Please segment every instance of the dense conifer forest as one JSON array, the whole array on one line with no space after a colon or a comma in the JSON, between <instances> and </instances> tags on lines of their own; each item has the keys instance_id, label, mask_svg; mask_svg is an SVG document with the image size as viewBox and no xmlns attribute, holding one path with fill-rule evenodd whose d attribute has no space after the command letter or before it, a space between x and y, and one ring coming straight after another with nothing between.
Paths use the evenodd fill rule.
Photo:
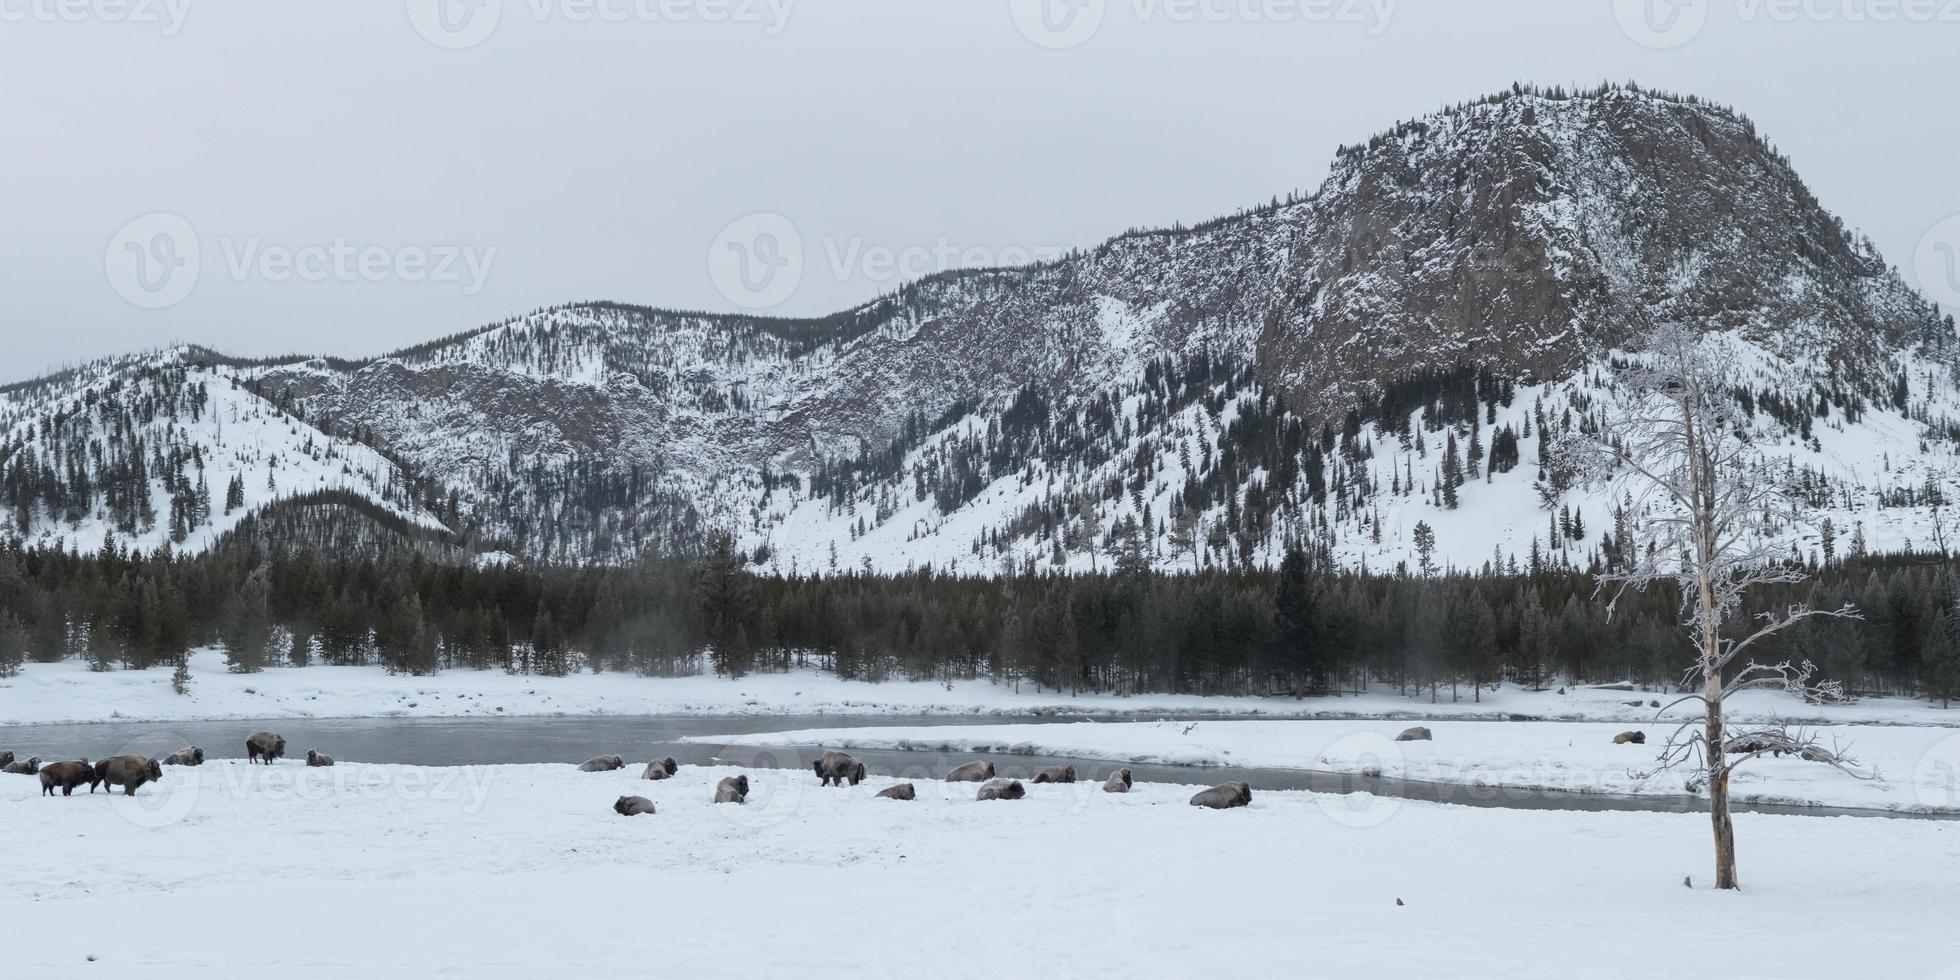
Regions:
<instances>
[{"instance_id":1,"label":"dense conifer forest","mask_svg":"<svg viewBox=\"0 0 1960 980\"><path fill-rule=\"evenodd\" d=\"M313 500L253 516L218 548L196 557L0 548L0 675L27 663L82 658L95 670L173 669L193 646L221 647L235 672L311 664L374 665L409 674L469 669L552 675L583 671L671 675L709 671L729 676L806 667L864 680L985 678L1051 690L1225 694L1338 694L1372 684L1395 685L1414 698L1472 700L1500 680L1538 689L1576 683L1630 682L1661 691L1678 685L1686 654L1678 596L1665 589L1623 596L1611 618L1587 571L1548 563L1460 576L1375 575L1332 570L1309 549L1292 548L1279 568L1241 566L1174 575L1152 570L1141 554L1120 555L1100 574L1062 574L1029 567L991 578L852 572L796 576L768 574L719 534L699 553L612 567L471 563L449 543L332 500ZM1856 694L1915 694L1943 700L1960 694L1960 568L1941 555L1864 556L1853 553L1820 565L1800 588L1763 589L1751 614L1802 599L1822 608L1854 603L1863 621L1822 620L1777 638L1761 659L1809 662Z\"/></svg>"}]
</instances>

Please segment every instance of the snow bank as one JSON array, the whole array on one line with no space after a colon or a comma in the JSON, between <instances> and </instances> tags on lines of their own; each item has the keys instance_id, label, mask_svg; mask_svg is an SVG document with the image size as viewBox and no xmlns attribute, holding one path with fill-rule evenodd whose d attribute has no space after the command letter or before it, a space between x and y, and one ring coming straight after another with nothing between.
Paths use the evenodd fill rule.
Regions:
<instances>
[{"instance_id":1,"label":"snow bank","mask_svg":"<svg viewBox=\"0 0 1960 980\"><path fill-rule=\"evenodd\" d=\"M1111 723L831 729L682 739L732 745L823 745L856 749L1057 756L1167 765L1305 769L1386 776L1449 784L1627 794L1683 794L1685 775L1672 771L1644 778L1638 770L1651 769L1675 724L1428 721L1433 741L1396 742L1403 723L1371 721L1230 721ZM1828 766L1792 758L1755 760L1737 771L1730 786L1737 801L1868 808L1918 812L1960 812L1960 730L1932 727L1841 725L1816 729L1824 743L1858 759L1860 779ZM1629 729L1646 733L1647 745L1614 744L1614 736Z\"/></svg>"},{"instance_id":2,"label":"snow bank","mask_svg":"<svg viewBox=\"0 0 1960 980\"><path fill-rule=\"evenodd\" d=\"M18 677L0 680L0 724L308 718L599 715L993 715L1176 716L1237 715L1294 718L1529 718L1650 722L1656 713L1645 705L1666 695L1598 688L1535 692L1512 688L1485 693L1482 701L1434 704L1389 692L1331 698L1226 698L1152 694L1129 697L1060 693L979 681L862 683L811 671L754 675L738 680L707 676L668 678L583 674L562 678L515 676L496 671L449 670L430 677L391 675L377 667L273 668L252 676L226 673L223 653L205 650L192 654L190 695L173 693L168 669L90 673L80 661L27 665ZM1751 692L1730 702L1730 716L1740 720L1783 718L1862 724L1960 724L1960 715L1922 702L1879 699L1849 706L1815 707L1772 692ZM1686 717L1690 708L1679 708L1669 717Z\"/></svg>"},{"instance_id":3,"label":"snow bank","mask_svg":"<svg viewBox=\"0 0 1960 980\"><path fill-rule=\"evenodd\" d=\"M538 765L445 770L347 764L328 770L212 763L126 797L36 798L33 780L0 776L9 847L0 848L0 918L18 938L5 953L5 974L30 980L80 975L91 967L141 977L572 976L608 969L672 976L1192 977L1222 975L1568 978L1669 974L1749 977L1944 976L1960 958L1951 922L1952 868L1960 864L1960 827L1943 823L1739 815L1742 893L1705 890L1710 860L1705 819L1692 815L1486 810L1301 793L1258 793L1247 810L1201 811L1187 805L1190 788L1143 784L1124 797L1089 786L1032 786L1026 801L973 803L970 785L921 784L916 803L873 799L888 778L850 789L820 789L809 772L754 771L751 806L709 805L710 786L730 769L686 769L666 783ZM1790 923L1814 922L1827 895L1831 938L1791 943ZM651 797L659 813L627 820L609 810L623 792Z\"/></svg>"}]
</instances>

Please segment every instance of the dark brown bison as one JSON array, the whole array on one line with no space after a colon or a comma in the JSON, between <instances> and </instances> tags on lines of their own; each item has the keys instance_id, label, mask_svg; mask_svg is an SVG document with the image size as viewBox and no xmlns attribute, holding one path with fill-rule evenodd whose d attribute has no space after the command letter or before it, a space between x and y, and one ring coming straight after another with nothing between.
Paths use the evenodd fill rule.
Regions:
<instances>
[{"instance_id":1,"label":"dark brown bison","mask_svg":"<svg viewBox=\"0 0 1960 980\"><path fill-rule=\"evenodd\" d=\"M653 802L643 797L635 796L621 796L614 805L615 812L622 816L650 815L655 813L655 807Z\"/></svg>"},{"instance_id":2,"label":"dark brown bison","mask_svg":"<svg viewBox=\"0 0 1960 980\"><path fill-rule=\"evenodd\" d=\"M1059 765L1046 768L1039 772L1033 777L1032 782L1036 784L1053 783L1076 783L1076 773L1071 765Z\"/></svg>"},{"instance_id":3,"label":"dark brown bison","mask_svg":"<svg viewBox=\"0 0 1960 980\"><path fill-rule=\"evenodd\" d=\"M749 783L745 775L724 778L718 783L714 799L714 803L744 803L746 796L749 791Z\"/></svg>"},{"instance_id":4,"label":"dark brown bison","mask_svg":"<svg viewBox=\"0 0 1960 980\"><path fill-rule=\"evenodd\" d=\"M249 736L246 742L248 757L248 765L258 762L270 765L273 761L284 757L287 743L279 733L262 731Z\"/></svg>"},{"instance_id":5,"label":"dark brown bison","mask_svg":"<svg viewBox=\"0 0 1960 980\"><path fill-rule=\"evenodd\" d=\"M1616 735L1613 740L1615 744L1628 744L1645 745L1646 737L1644 731L1627 731Z\"/></svg>"},{"instance_id":6,"label":"dark brown bison","mask_svg":"<svg viewBox=\"0 0 1960 980\"><path fill-rule=\"evenodd\" d=\"M0 751L0 770L4 770L5 767L12 765L15 760L15 753L8 751Z\"/></svg>"},{"instance_id":7,"label":"dark brown bison","mask_svg":"<svg viewBox=\"0 0 1960 980\"><path fill-rule=\"evenodd\" d=\"M976 801L1001 800L1018 800L1025 797L1025 788L1019 780L996 778L982 785L976 795Z\"/></svg>"},{"instance_id":8,"label":"dark brown bison","mask_svg":"<svg viewBox=\"0 0 1960 980\"><path fill-rule=\"evenodd\" d=\"M677 762L671 757L652 760L647 764L642 777L648 780L664 780L674 775L678 768Z\"/></svg>"},{"instance_id":9,"label":"dark brown bison","mask_svg":"<svg viewBox=\"0 0 1960 980\"><path fill-rule=\"evenodd\" d=\"M1133 785L1131 771L1127 768L1122 768L1117 770L1109 776L1103 788L1105 792L1114 793L1127 793Z\"/></svg>"},{"instance_id":10,"label":"dark brown bison","mask_svg":"<svg viewBox=\"0 0 1960 980\"><path fill-rule=\"evenodd\" d=\"M201 747L191 746L172 753L161 760L162 764L168 766L201 766L204 762L206 757L205 752Z\"/></svg>"},{"instance_id":11,"label":"dark brown bison","mask_svg":"<svg viewBox=\"0 0 1960 980\"><path fill-rule=\"evenodd\" d=\"M835 751L825 751L819 760L813 763L814 770L820 777L822 785L834 785L843 786L847 780L854 787L866 777L866 767L847 753Z\"/></svg>"},{"instance_id":12,"label":"dark brown bison","mask_svg":"<svg viewBox=\"0 0 1960 980\"><path fill-rule=\"evenodd\" d=\"M3 771L7 774L15 774L34 775L39 771L41 760L36 756L24 761L10 762L5 766Z\"/></svg>"},{"instance_id":13,"label":"dark brown bison","mask_svg":"<svg viewBox=\"0 0 1960 980\"><path fill-rule=\"evenodd\" d=\"M1432 741L1432 733L1427 727L1417 726L1405 730L1394 739L1398 742L1419 741Z\"/></svg>"},{"instance_id":14,"label":"dark brown bison","mask_svg":"<svg viewBox=\"0 0 1960 980\"><path fill-rule=\"evenodd\" d=\"M906 801L916 800L916 790L914 785L908 782L895 785L877 793L875 798L882 798Z\"/></svg>"},{"instance_id":15,"label":"dark brown bison","mask_svg":"<svg viewBox=\"0 0 1960 980\"><path fill-rule=\"evenodd\" d=\"M973 761L961 765L951 770L946 777L946 782L984 782L995 777L995 767L991 761Z\"/></svg>"},{"instance_id":16,"label":"dark brown bison","mask_svg":"<svg viewBox=\"0 0 1960 980\"><path fill-rule=\"evenodd\" d=\"M332 767L335 763L332 757L314 750L308 750L306 758L307 767Z\"/></svg>"},{"instance_id":17,"label":"dark brown bison","mask_svg":"<svg viewBox=\"0 0 1960 980\"><path fill-rule=\"evenodd\" d=\"M39 769L40 784L44 795L53 796L56 788L60 789L63 796L69 796L76 786L87 783L92 793L99 781L93 768L85 758L81 760L52 763Z\"/></svg>"},{"instance_id":18,"label":"dark brown bison","mask_svg":"<svg viewBox=\"0 0 1960 980\"><path fill-rule=\"evenodd\" d=\"M625 764L622 757L614 755L593 758L582 764L577 768L582 772L608 772L624 768Z\"/></svg>"},{"instance_id":19,"label":"dark brown bison","mask_svg":"<svg viewBox=\"0 0 1960 980\"><path fill-rule=\"evenodd\" d=\"M131 755L124 755L101 760L95 764L91 793L94 793L95 783L102 784L106 788L112 786L122 786L126 796L134 796L137 789L146 783L160 781L163 777L162 765L154 759Z\"/></svg>"},{"instance_id":20,"label":"dark brown bison","mask_svg":"<svg viewBox=\"0 0 1960 980\"><path fill-rule=\"evenodd\" d=\"M1248 784L1243 782L1232 782L1218 785L1194 795L1190 801L1190 805L1215 809L1225 809L1248 806L1252 795Z\"/></svg>"}]
</instances>

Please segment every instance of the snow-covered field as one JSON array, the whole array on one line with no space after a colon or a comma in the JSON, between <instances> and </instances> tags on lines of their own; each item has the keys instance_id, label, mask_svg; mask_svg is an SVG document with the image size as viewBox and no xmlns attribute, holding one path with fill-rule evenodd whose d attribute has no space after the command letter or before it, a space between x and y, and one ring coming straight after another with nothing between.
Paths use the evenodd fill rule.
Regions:
<instances>
[{"instance_id":1,"label":"snow-covered field","mask_svg":"<svg viewBox=\"0 0 1960 980\"><path fill-rule=\"evenodd\" d=\"M711 675L676 678L581 674L563 678L515 676L496 671L451 670L427 677L392 675L377 667L273 668L251 676L227 673L223 653L205 650L192 654L190 694L182 697L171 690L169 670L90 672L80 661L26 665L19 676L0 680L0 728L10 724L310 718L598 715L1007 715L1040 714L1201 716L1221 714L1294 718L1412 718L1594 720L1648 724L1656 713L1645 705L1667 694L1592 688L1534 691L1506 687L1473 703L1466 689L1460 702L1432 704L1389 691L1331 698L1228 698L1151 694L1123 697L1047 691L980 681L863 683L813 671L753 675L736 681ZM1772 692L1750 692L1730 701L1729 716L1740 721L1780 718L1833 723L1960 725L1960 714L1920 700L1876 699L1845 706L1815 707ZM1676 709L1669 717L1686 717L1690 706Z\"/></svg>"},{"instance_id":2,"label":"snow-covered field","mask_svg":"<svg viewBox=\"0 0 1960 980\"><path fill-rule=\"evenodd\" d=\"M749 806L708 804L719 769L686 769L665 783L537 765L436 770L347 764L328 770L216 763L175 771L134 798L36 798L32 779L0 776L8 846L0 849L0 918L14 937L4 957L5 976L36 980L100 971L139 977L568 976L625 970L644 975L1188 977L1222 974L1429 977L1954 977L1960 941L1952 929L1952 870L1960 865L1960 825L1943 822L1739 815L1741 894L1708 891L1708 825L1697 815L1489 810L1296 793L1259 793L1247 810L1211 811L1188 807L1189 788L1144 784L1122 797L1087 784L1032 787L1027 801L974 803L971 786L921 782L916 803L873 799L888 778L850 789L820 789L809 772L755 771ZM656 800L657 815L625 819L609 809L623 792Z\"/></svg>"},{"instance_id":3,"label":"snow-covered field","mask_svg":"<svg viewBox=\"0 0 1960 980\"><path fill-rule=\"evenodd\" d=\"M1464 785L1633 794L1684 794L1685 775L1670 771L1643 778L1639 770L1651 770L1674 724L1428 721L1433 741L1395 742L1406 723L1373 721L1250 720L831 729L685 739L731 745L818 745L871 750L913 750L1055 756L1169 765L1309 769ZM1823 742L1858 760L1858 778L1829 766L1788 757L1757 759L1738 771L1730 785L1737 801L1960 813L1960 729L1838 724L1816 730ZM1614 736L1629 729L1646 733L1648 745L1614 744Z\"/></svg>"}]
</instances>

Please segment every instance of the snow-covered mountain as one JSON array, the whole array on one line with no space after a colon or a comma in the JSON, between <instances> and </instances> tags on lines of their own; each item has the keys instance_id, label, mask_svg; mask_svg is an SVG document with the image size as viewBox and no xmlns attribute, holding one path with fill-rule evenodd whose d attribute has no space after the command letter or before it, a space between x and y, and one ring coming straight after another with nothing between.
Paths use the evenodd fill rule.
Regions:
<instances>
[{"instance_id":1,"label":"snow-covered mountain","mask_svg":"<svg viewBox=\"0 0 1960 980\"><path fill-rule=\"evenodd\" d=\"M1196 227L1129 233L1051 264L937 274L857 309L814 321L722 316L585 302L547 310L366 362L241 363L193 348L99 364L0 394L0 468L13 527L31 541L96 547L111 529L144 546L198 547L228 526L218 517L173 535L168 498L243 478L247 511L279 497L330 487L370 499L390 514L536 560L620 560L653 548L694 548L710 527L731 527L766 566L806 572L847 566L990 573L1006 565L1091 569L1124 552L1168 568L1271 559L1291 535L1319 540L1352 566L1416 566L1415 525L1435 530L1437 564L1589 559L1610 544L1615 502L1606 491L1571 490L1548 506L1534 487L1545 431L1594 424L1609 399L1607 352L1645 324L1676 318L1728 336L1744 354L1758 438L1804 488L1812 522L1831 520L1838 553L1930 543L1952 480L1956 405L1954 325L1810 194L1787 161L1731 109L1615 86L1585 93L1519 89L1407 123L1339 153L1320 190ZM1777 516L1763 527L1809 553L1826 547L1819 533ZM152 524L130 502L136 477L150 482ZM118 460L148 456L142 474Z\"/></svg>"}]
</instances>

